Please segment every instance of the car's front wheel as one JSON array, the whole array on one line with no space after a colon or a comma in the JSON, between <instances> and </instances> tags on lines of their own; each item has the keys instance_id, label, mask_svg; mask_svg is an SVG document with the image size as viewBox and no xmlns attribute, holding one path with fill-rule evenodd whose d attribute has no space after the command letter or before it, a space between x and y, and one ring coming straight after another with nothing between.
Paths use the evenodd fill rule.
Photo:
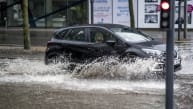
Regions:
<instances>
[{"instance_id":1,"label":"car's front wheel","mask_svg":"<svg viewBox=\"0 0 193 109\"><path fill-rule=\"evenodd\" d=\"M125 53L125 54L121 56L122 60L125 62L135 62L136 59L140 57L133 53Z\"/></svg>"}]
</instances>

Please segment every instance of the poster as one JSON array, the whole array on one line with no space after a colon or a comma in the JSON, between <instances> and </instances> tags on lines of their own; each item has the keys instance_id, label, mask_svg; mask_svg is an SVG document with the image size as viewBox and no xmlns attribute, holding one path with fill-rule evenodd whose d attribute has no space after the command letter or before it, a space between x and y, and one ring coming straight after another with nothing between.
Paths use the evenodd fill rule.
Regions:
<instances>
[{"instance_id":1,"label":"poster","mask_svg":"<svg viewBox=\"0 0 193 109\"><path fill-rule=\"evenodd\" d=\"M159 28L160 14L159 6L160 0L144 0L138 3L138 22L139 28Z\"/></svg>"},{"instance_id":2,"label":"poster","mask_svg":"<svg viewBox=\"0 0 193 109\"><path fill-rule=\"evenodd\" d=\"M128 0L114 0L113 3L113 14L114 12L113 19L113 23L116 24L120 24L129 26L130 24L130 17L128 5Z\"/></svg>"},{"instance_id":3,"label":"poster","mask_svg":"<svg viewBox=\"0 0 193 109\"><path fill-rule=\"evenodd\" d=\"M181 14L180 18L178 15L179 11L179 0L176 0L175 5L175 14L174 18L175 24L175 28L178 28L178 23L181 22L183 28L184 20L184 2L181 3L181 11L180 9L181 13ZM192 9L187 9L187 25L188 28L193 28L193 24L192 26L193 21L192 12L193 8L193 0L187 0L187 5L188 7L187 8L189 7L192 8Z\"/></svg>"},{"instance_id":4,"label":"poster","mask_svg":"<svg viewBox=\"0 0 193 109\"><path fill-rule=\"evenodd\" d=\"M94 17L94 23L97 24L107 23L120 24L130 26L130 17L128 5L128 0L94 0L94 8L93 12L94 14L93 19ZM133 1L133 6L137 9L134 9L135 25L137 25L138 24L137 19L138 15L137 14L138 10L137 5L138 1L136 0ZM89 22L91 23L91 4L90 0L89 1L89 19L90 17Z\"/></svg>"},{"instance_id":5,"label":"poster","mask_svg":"<svg viewBox=\"0 0 193 109\"><path fill-rule=\"evenodd\" d=\"M160 10L159 8L160 0L143 0L138 3L138 22L139 28L160 28ZM179 0L176 0L175 3L175 18L174 16L175 24L175 28L178 28L178 24L180 20L183 24L184 22L184 4L182 1L181 8L181 16L182 17L178 18L179 6L178 8L179 3L178 5ZM192 26L193 20L192 11L189 10L187 14L187 27L189 28L193 28L193 24ZM187 0L187 4L190 8L191 10L191 7L193 11L193 0Z\"/></svg>"},{"instance_id":6,"label":"poster","mask_svg":"<svg viewBox=\"0 0 193 109\"><path fill-rule=\"evenodd\" d=\"M94 0L94 23L97 24L108 23L112 23L112 13L113 15L112 10L112 0Z\"/></svg>"},{"instance_id":7,"label":"poster","mask_svg":"<svg viewBox=\"0 0 193 109\"><path fill-rule=\"evenodd\" d=\"M130 26L130 17L128 5L128 0L94 0L94 23L98 24L101 23L108 23L121 24ZM136 27L139 28L160 28L160 1L162 0L133 0L134 5L135 23ZM193 17L192 13L193 7L193 0L187 0L188 9L187 18L187 27L189 28L193 28ZM184 5L182 2L181 9L181 17L182 18L178 18L178 0L176 0L175 3L176 8L175 9L175 26L177 29L179 19L182 21L183 21L184 11Z\"/></svg>"}]
</instances>

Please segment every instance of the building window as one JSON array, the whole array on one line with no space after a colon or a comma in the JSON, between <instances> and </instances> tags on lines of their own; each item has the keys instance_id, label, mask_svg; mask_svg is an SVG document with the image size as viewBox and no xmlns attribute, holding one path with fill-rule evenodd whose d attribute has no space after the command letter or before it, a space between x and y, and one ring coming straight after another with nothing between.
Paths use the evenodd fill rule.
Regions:
<instances>
[{"instance_id":1,"label":"building window","mask_svg":"<svg viewBox=\"0 0 193 109\"><path fill-rule=\"evenodd\" d=\"M28 12L29 16L30 26L33 27L43 27L47 26L45 24L45 18L38 19L40 18L40 17L45 15L45 1L51 1L49 0L29 0L29 14Z\"/></svg>"},{"instance_id":2,"label":"building window","mask_svg":"<svg viewBox=\"0 0 193 109\"><path fill-rule=\"evenodd\" d=\"M62 27L72 25L80 24L84 24L88 22L88 0L43 0L29 0L29 17L30 27L34 28L39 27ZM8 21L8 26L14 26L18 27L22 26L23 22L22 15L21 0L7 0L8 4L8 6L10 5L12 6L7 9Z\"/></svg>"},{"instance_id":3,"label":"building window","mask_svg":"<svg viewBox=\"0 0 193 109\"><path fill-rule=\"evenodd\" d=\"M7 9L8 24L8 26L21 26L23 21L22 16L22 12L21 5L19 1L20 0L7 0L8 7L10 5L14 5L10 7Z\"/></svg>"},{"instance_id":4,"label":"building window","mask_svg":"<svg viewBox=\"0 0 193 109\"><path fill-rule=\"evenodd\" d=\"M48 0L50 1L46 1L46 15L49 15L46 21L47 27L62 27L72 25L83 24L87 23L88 19L87 10L88 6L87 5L87 0L73 0L75 1L69 0Z\"/></svg>"}]
</instances>

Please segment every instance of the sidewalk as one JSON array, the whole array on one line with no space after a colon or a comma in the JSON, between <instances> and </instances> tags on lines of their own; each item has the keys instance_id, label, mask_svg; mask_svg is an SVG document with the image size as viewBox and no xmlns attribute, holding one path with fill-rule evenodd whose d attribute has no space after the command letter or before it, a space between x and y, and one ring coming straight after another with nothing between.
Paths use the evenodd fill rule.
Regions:
<instances>
[{"instance_id":1,"label":"sidewalk","mask_svg":"<svg viewBox=\"0 0 193 109\"><path fill-rule=\"evenodd\" d=\"M18 58L22 58L37 59L44 59L44 55L46 48L47 47L39 46L30 47L32 48L29 50L24 50L23 46L12 46L8 45L10 46L6 45L7 46L3 45L5 46L0 46L0 58L12 58L10 59Z\"/></svg>"}]
</instances>

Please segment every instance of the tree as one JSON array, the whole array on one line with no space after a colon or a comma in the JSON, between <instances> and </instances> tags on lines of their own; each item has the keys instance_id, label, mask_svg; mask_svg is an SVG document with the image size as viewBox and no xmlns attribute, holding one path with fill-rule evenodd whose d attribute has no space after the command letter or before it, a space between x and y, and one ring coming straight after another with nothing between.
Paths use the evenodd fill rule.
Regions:
<instances>
[{"instance_id":1,"label":"tree","mask_svg":"<svg viewBox=\"0 0 193 109\"><path fill-rule=\"evenodd\" d=\"M22 8L23 12L23 28L24 42L24 49L29 50L31 48L30 37L29 28L29 24L28 9L28 0L23 0L22 6L23 10Z\"/></svg>"},{"instance_id":2,"label":"tree","mask_svg":"<svg viewBox=\"0 0 193 109\"><path fill-rule=\"evenodd\" d=\"M133 0L128 0L129 6L128 5L130 14L130 20L131 28L135 28L135 24L134 15L133 4Z\"/></svg>"}]
</instances>

